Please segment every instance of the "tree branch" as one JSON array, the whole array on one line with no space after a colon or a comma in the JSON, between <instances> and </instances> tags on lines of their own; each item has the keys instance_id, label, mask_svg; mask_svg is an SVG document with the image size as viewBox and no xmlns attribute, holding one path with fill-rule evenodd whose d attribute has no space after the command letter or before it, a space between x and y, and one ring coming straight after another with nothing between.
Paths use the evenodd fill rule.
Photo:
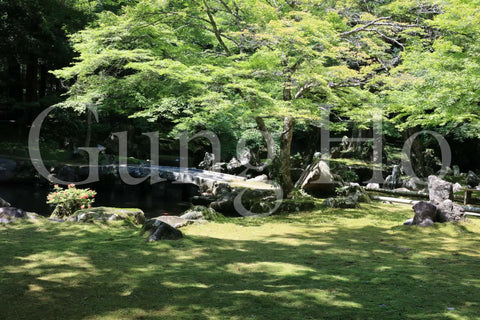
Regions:
<instances>
[{"instance_id":1,"label":"tree branch","mask_svg":"<svg viewBox=\"0 0 480 320\"><path fill-rule=\"evenodd\" d=\"M402 48L402 50L406 50L405 49L404 45L397 40L386 35L378 30L374 28L372 29L366 29L363 31L371 31L375 32L385 39L389 41L394 43Z\"/></svg>"},{"instance_id":2,"label":"tree branch","mask_svg":"<svg viewBox=\"0 0 480 320\"><path fill-rule=\"evenodd\" d=\"M300 88L294 96L294 99L298 99L302 97L304 93L306 93L309 89L318 85L317 83L311 82L307 82L301 87Z\"/></svg>"},{"instance_id":3,"label":"tree branch","mask_svg":"<svg viewBox=\"0 0 480 320\"><path fill-rule=\"evenodd\" d=\"M206 12L210 21L210 25L211 25L216 38L219 43L223 48L227 56L228 56L232 55L230 51L224 42L222 38L222 36L218 28L214 18L211 12L210 8L207 3L206 0L203 0L204 5L206 10Z\"/></svg>"},{"instance_id":4,"label":"tree branch","mask_svg":"<svg viewBox=\"0 0 480 320\"><path fill-rule=\"evenodd\" d=\"M354 29L347 32L340 33L339 36L341 37L345 37L355 33L357 33L364 30L369 27L376 24L377 22L390 19L390 17L382 17L371 21L360 27L358 27Z\"/></svg>"}]
</instances>

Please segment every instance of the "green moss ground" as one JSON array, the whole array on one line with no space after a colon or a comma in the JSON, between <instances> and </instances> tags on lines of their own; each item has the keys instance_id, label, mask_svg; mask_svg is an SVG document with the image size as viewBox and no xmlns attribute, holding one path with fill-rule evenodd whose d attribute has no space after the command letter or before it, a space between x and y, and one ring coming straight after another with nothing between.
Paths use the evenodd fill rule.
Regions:
<instances>
[{"instance_id":1,"label":"green moss ground","mask_svg":"<svg viewBox=\"0 0 480 320\"><path fill-rule=\"evenodd\" d=\"M373 203L358 209L339 210L335 209L254 219L231 219L183 228L185 240L151 243L144 242L137 229L117 223L113 225L29 222L0 226L0 319L116 319L257 319L261 320L306 319L478 319L480 307L480 220L474 220L468 223L436 225L430 228L407 227L400 224L412 214L410 207Z\"/></svg>"}]
</instances>

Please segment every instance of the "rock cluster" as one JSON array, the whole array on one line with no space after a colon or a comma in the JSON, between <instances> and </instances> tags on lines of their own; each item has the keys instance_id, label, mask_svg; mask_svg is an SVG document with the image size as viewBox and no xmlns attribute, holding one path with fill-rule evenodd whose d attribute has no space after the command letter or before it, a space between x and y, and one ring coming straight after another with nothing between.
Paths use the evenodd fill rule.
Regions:
<instances>
[{"instance_id":1,"label":"rock cluster","mask_svg":"<svg viewBox=\"0 0 480 320\"><path fill-rule=\"evenodd\" d=\"M353 183L348 186L343 187L337 189L337 197L332 198L328 198L324 201L324 205L328 207L337 208L357 208L360 202L370 202L371 200L369 196L366 192L363 187L355 183Z\"/></svg>"},{"instance_id":2,"label":"rock cluster","mask_svg":"<svg viewBox=\"0 0 480 320\"><path fill-rule=\"evenodd\" d=\"M135 208L125 208L103 207L94 207L94 208L78 210L72 216L68 217L67 221L74 222L81 222L104 221L126 221L131 223L135 225L143 225L145 222L145 216L143 211L139 209ZM59 218L51 215L50 219L57 219Z\"/></svg>"},{"instance_id":3,"label":"rock cluster","mask_svg":"<svg viewBox=\"0 0 480 320\"><path fill-rule=\"evenodd\" d=\"M464 219L464 209L459 205L453 203L453 187L452 183L443 180L436 176L432 175L428 177L429 198L429 202L421 201L412 206L415 213L414 218L408 220L403 224L408 225L429 226L436 222L446 222L459 221Z\"/></svg>"}]
</instances>

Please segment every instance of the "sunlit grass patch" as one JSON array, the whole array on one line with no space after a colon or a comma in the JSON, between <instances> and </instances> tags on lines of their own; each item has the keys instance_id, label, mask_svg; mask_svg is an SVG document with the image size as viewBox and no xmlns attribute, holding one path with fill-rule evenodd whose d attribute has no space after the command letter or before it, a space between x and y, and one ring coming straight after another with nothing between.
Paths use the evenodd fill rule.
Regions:
<instances>
[{"instance_id":1,"label":"sunlit grass patch","mask_svg":"<svg viewBox=\"0 0 480 320\"><path fill-rule=\"evenodd\" d=\"M319 211L280 215L256 219L241 218L184 227L184 240L147 243L140 237L138 229L119 223L74 224L70 223L22 222L0 226L0 290L3 306L0 310L1 319L223 319L476 319L480 305L478 272L480 229L478 220L457 224L437 224L430 228L403 226L402 222L414 214L409 205L364 204L358 209L324 209Z\"/></svg>"}]
</instances>

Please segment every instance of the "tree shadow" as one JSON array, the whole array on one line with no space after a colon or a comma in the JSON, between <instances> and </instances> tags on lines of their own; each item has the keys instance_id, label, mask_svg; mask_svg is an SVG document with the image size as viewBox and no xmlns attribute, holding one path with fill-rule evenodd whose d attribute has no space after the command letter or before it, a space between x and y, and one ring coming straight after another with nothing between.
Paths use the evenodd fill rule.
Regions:
<instances>
[{"instance_id":1,"label":"tree shadow","mask_svg":"<svg viewBox=\"0 0 480 320\"><path fill-rule=\"evenodd\" d=\"M451 319L450 312L457 317L474 315L480 304L478 290L480 283L475 273L480 251L474 246L479 237L456 226L428 228L366 226L355 228L340 226L325 228L312 226L304 233L273 233L255 240L236 240L187 235L184 240L175 242L145 243L134 229L122 227L63 224L8 226L1 229L0 284L1 299L0 318L11 319L245 319Z\"/></svg>"}]
</instances>

